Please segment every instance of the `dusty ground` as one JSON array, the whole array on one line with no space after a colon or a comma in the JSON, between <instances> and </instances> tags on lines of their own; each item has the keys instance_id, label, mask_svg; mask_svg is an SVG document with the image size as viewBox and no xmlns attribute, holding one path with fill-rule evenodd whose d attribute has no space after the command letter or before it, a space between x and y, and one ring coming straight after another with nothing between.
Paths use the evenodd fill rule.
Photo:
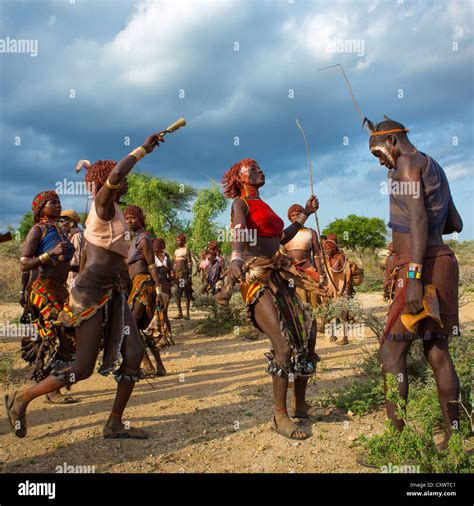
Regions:
<instances>
[{"instance_id":1,"label":"dusty ground","mask_svg":"<svg viewBox=\"0 0 474 506\"><path fill-rule=\"evenodd\" d=\"M336 412L323 420L306 425L312 435L308 440L298 442L289 440L271 431L272 398L270 377L264 372L265 360L262 353L268 349L267 340L249 341L231 334L211 338L197 334L195 330L206 313L194 311L190 322L174 320L174 332L177 345L164 355L164 361L169 373L166 377L139 382L126 412L126 419L132 424L150 431L150 439L143 441L110 441L102 439L101 430L111 405L115 387L114 380L96 374L75 386L71 392L82 401L76 405L54 406L46 403L43 398L35 400L30 407L28 420L29 430L26 439L17 439L10 431L2 405L0 424L0 472L55 472L57 465L94 466L97 472L372 472L357 464L352 442L359 434L371 434L381 431L385 417L383 410L361 417L352 417ZM366 337L341 348L321 337L316 348L322 359L316 378L309 386L309 397L313 397L323 388L332 388L350 381L357 372L357 362L361 360L365 349L376 348L376 340L367 332ZM0 352L16 354L15 369L11 384L0 386L1 394L27 383L27 370L18 355L18 338L1 337ZM360 297L366 307L372 307L382 314L385 309L381 296L363 293ZM18 304L2 304L0 308L0 322L10 321L20 313ZM462 307L462 322L472 329L474 317L474 303Z\"/></svg>"}]
</instances>

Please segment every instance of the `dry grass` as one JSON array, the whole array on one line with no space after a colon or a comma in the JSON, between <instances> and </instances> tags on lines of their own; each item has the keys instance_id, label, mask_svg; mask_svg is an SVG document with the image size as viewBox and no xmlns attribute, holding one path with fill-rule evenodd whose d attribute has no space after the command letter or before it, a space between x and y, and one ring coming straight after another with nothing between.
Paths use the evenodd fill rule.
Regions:
<instances>
[{"instance_id":1,"label":"dry grass","mask_svg":"<svg viewBox=\"0 0 474 506\"><path fill-rule=\"evenodd\" d=\"M14 358L13 354L9 353L0 353L0 383L7 383L10 379L14 371Z\"/></svg>"},{"instance_id":2,"label":"dry grass","mask_svg":"<svg viewBox=\"0 0 474 506\"><path fill-rule=\"evenodd\" d=\"M18 301L20 297L19 293L21 280L21 274L19 266L18 259L6 257L0 257L1 266L0 273L0 302L14 302Z\"/></svg>"}]
</instances>

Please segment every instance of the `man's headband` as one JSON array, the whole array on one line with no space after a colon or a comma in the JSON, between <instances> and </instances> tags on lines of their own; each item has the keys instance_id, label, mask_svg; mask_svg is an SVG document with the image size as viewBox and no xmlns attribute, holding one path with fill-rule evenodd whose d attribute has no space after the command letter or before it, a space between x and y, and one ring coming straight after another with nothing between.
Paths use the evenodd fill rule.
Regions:
<instances>
[{"instance_id":1,"label":"man's headband","mask_svg":"<svg viewBox=\"0 0 474 506\"><path fill-rule=\"evenodd\" d=\"M405 128L396 128L394 129L387 130L381 131L374 131L370 133L370 136L375 136L388 134L392 133L405 132L409 132L409 129Z\"/></svg>"}]
</instances>

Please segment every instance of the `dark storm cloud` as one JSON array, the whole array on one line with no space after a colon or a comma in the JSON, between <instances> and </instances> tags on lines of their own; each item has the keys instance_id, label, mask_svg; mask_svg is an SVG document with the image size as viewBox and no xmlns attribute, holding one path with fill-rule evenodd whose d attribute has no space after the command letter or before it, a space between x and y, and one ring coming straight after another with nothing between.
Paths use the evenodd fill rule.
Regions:
<instances>
[{"instance_id":1,"label":"dark storm cloud","mask_svg":"<svg viewBox=\"0 0 474 506\"><path fill-rule=\"evenodd\" d=\"M165 2L78 2L72 4L53 2L3 3L8 35L39 39L39 55L35 59L27 55L1 55L3 99L1 154L2 180L10 195L2 200L2 227L18 221L36 192L52 186L64 177L75 178L73 168L77 159L119 159L130 151L123 138L130 137L132 147L140 144L149 133L165 127L178 116L186 117L189 126L169 138L165 145L141 162L139 169L204 187L210 178L218 179L231 164L247 155L258 159L269 176L265 192L280 213L292 198L306 198L307 184L304 144L294 121L297 116L305 127L317 163L318 191L324 198L323 217L329 219L341 211L385 216L387 199L377 190L385 175L367 149L367 138L338 70L317 72L318 67L343 62L363 113L378 122L384 113L406 124L411 130L413 142L451 170L453 197L471 181L463 166L472 167L473 154L472 103L472 39L468 2L409 2L399 5L389 2L250 2L179 3ZM364 55L327 53L328 40L364 40ZM288 196L286 186L293 184L301 190ZM463 200L460 211L470 212L469 203ZM13 144L16 136L21 137L21 147ZM233 146L237 135L241 145ZM186 98L178 98L182 88ZM342 144L346 135L350 145Z\"/></svg>"}]
</instances>

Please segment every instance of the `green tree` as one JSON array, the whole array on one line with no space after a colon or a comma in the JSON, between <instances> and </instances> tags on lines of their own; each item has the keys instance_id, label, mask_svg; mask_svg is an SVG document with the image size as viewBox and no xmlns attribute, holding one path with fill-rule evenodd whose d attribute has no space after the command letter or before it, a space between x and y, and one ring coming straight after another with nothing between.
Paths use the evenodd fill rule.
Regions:
<instances>
[{"instance_id":1,"label":"green tree","mask_svg":"<svg viewBox=\"0 0 474 506\"><path fill-rule=\"evenodd\" d=\"M128 175L129 188L126 200L128 205L136 205L142 208L146 216L147 228L154 236L165 238L169 250L174 250L174 238L179 231L189 232L189 219L182 215L189 212L192 199L196 196L196 191L193 187L143 173Z\"/></svg>"},{"instance_id":2,"label":"green tree","mask_svg":"<svg viewBox=\"0 0 474 506\"><path fill-rule=\"evenodd\" d=\"M327 235L331 233L336 234L339 244L343 247L351 249L357 257L361 260L363 253L368 250L374 253L377 248L385 247L386 241L387 230L383 220L379 218L369 218L352 214L343 219L337 219L333 221L323 230L323 234Z\"/></svg>"},{"instance_id":3,"label":"green tree","mask_svg":"<svg viewBox=\"0 0 474 506\"><path fill-rule=\"evenodd\" d=\"M198 253L204 249L209 241L214 240L219 240L219 225L213 220L227 208L227 201L221 192L217 183L213 181L210 188L206 188L199 191L196 199L192 207L193 216L190 227L194 252ZM226 250L227 243L219 241L223 249Z\"/></svg>"},{"instance_id":4,"label":"green tree","mask_svg":"<svg viewBox=\"0 0 474 506\"><path fill-rule=\"evenodd\" d=\"M22 218L18 229L20 235L20 239L23 240L25 239L32 226L34 225L34 219L32 211L25 213Z\"/></svg>"}]
</instances>

